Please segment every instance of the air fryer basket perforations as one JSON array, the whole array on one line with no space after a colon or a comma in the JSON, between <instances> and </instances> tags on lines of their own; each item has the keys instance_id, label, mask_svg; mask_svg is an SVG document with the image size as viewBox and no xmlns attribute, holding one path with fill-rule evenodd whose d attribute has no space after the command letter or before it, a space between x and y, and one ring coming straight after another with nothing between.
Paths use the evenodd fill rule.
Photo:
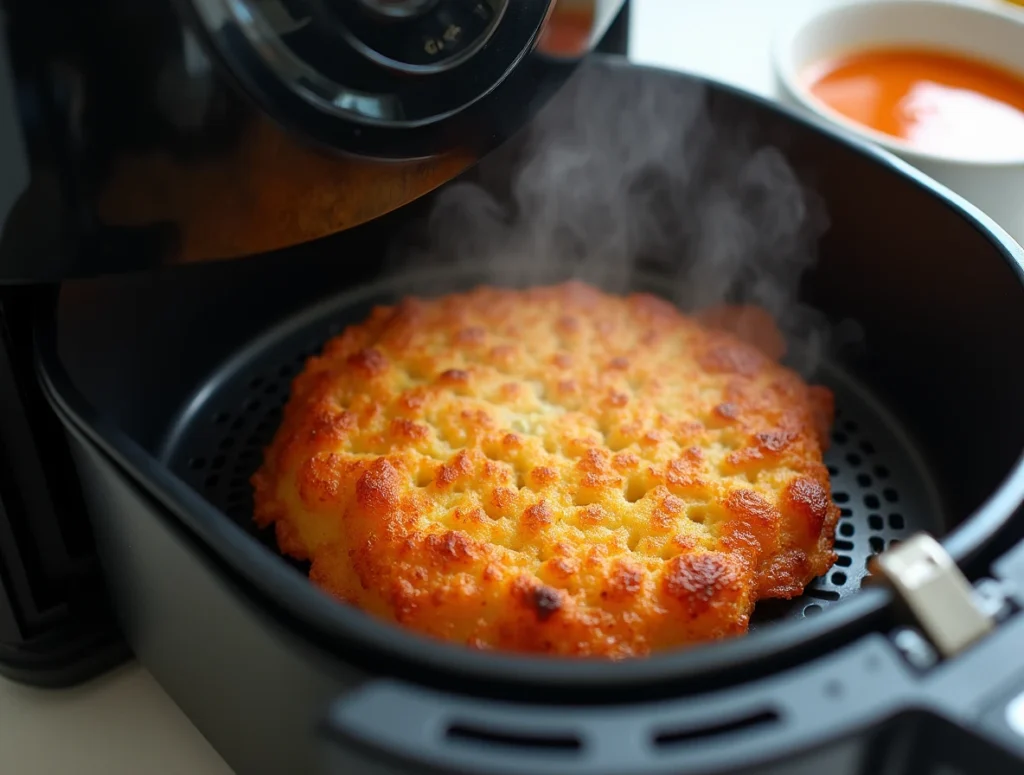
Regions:
<instances>
[{"instance_id":1,"label":"air fryer basket perforations","mask_svg":"<svg viewBox=\"0 0 1024 775\"><path fill-rule=\"evenodd\" d=\"M815 580L803 596L789 601L766 601L758 605L754 625L781 618L811 616L859 590L871 557L920 529L940 536L943 530L939 501L928 481L924 467L895 421L869 392L838 369L824 367L817 379L835 391L837 412L827 459L835 501L842 511L834 542L838 560L826 575ZM196 394L204 398L189 405L172 430L163 457L173 471L227 515L276 552L272 531L257 531L252 521L252 495L249 481L276 429L293 379L307 359L346 324L361 319L368 311L368 305L355 308L324 309L324 316L305 327L282 336L270 333L261 340L266 346L249 346L243 358L234 358ZM305 572L308 566L288 560Z\"/></svg>"}]
</instances>

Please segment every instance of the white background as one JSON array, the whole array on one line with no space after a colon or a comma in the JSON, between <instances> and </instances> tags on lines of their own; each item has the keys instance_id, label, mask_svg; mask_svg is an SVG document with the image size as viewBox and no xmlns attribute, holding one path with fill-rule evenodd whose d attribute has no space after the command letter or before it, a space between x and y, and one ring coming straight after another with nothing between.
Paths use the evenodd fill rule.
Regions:
<instances>
[{"instance_id":1,"label":"white background","mask_svg":"<svg viewBox=\"0 0 1024 775\"><path fill-rule=\"evenodd\" d=\"M0 678L0 773L15 775L181 775L229 775L229 769L145 670L133 663L84 686L69 690L43 691L15 685ZM788 13L835 4L836 0L635 0L630 56L638 62L696 72L769 96L775 93L769 55L772 35Z\"/></svg>"}]
</instances>

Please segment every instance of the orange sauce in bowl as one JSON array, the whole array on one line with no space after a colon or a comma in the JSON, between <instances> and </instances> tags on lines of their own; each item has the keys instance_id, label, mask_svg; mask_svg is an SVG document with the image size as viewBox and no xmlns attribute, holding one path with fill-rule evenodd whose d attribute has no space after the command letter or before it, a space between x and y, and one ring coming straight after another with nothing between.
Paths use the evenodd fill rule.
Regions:
<instances>
[{"instance_id":1,"label":"orange sauce in bowl","mask_svg":"<svg viewBox=\"0 0 1024 775\"><path fill-rule=\"evenodd\" d=\"M950 158L997 161L1024 159L1024 76L961 55L926 49L893 48L868 50L817 64L806 72L808 86L813 96L833 110L860 124L903 141L913 149Z\"/></svg>"}]
</instances>

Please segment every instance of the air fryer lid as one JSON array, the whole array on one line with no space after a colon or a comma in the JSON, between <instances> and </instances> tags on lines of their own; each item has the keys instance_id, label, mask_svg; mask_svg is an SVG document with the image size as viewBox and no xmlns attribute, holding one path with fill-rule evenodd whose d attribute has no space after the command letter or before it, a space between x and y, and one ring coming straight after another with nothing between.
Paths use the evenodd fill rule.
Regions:
<instances>
[{"instance_id":1,"label":"air fryer lid","mask_svg":"<svg viewBox=\"0 0 1024 775\"><path fill-rule=\"evenodd\" d=\"M11 51L11 93L18 95L32 178L5 220L0 247L0 283L49 282L186 263L239 258L290 247L362 224L411 202L460 174L526 123L571 74L580 58L598 45L623 6L622 0L572 0L553 10L552 0L432 0L428 3L369 0L162 0L148 3L106 2L54 12L49 5L18 2L9 10L0 49ZM552 51L547 44L569 18L583 20L577 45Z\"/></svg>"},{"instance_id":2,"label":"air fryer lid","mask_svg":"<svg viewBox=\"0 0 1024 775\"><path fill-rule=\"evenodd\" d=\"M836 548L849 564L839 564L805 596L746 638L618 664L481 654L419 638L328 600L265 544L253 539L245 480L258 463L258 450L271 433L291 375L331 332L366 312L370 304L429 287L447 289L496 278L491 268L477 267L388 279L308 305L338 279L338 263L381 254L384 246L363 232L332 240L297 273L288 257L165 275L156 282L140 278L67 286L59 310L60 361L53 331L40 326L40 355L44 379L61 414L140 483L252 599L329 653L362 666L457 692L520 697L543 690L546 703L585 698L615 701L720 688L810 660L870 631L885 630L893 620L890 594L882 587L851 593L863 577L865 558L913 529L934 530L968 570L983 558L1019 503L1024 480L1018 465L1024 422L1015 409L1024 378L1020 364L1006 359L1024 326L1019 249L978 213L896 160L833 135L752 97L679 75L603 62L591 66L602 83L677 98L688 90L702 90L712 125L723 137L740 125L747 143L779 147L795 170L826 202L829 218L815 271L801 290L803 299L835 322L852 318L863 332L862 345L821 363L820 375L839 395L840 414L830 458L843 515ZM632 287L666 286L666 262L655 255L643 270L592 279ZM480 168L480 180L508 183L502 165L517 156L513 145L505 159ZM576 105L571 91L554 103L544 117L557 126ZM221 304L197 301L200 286L206 299L233 298L234 316L223 322Z\"/></svg>"}]
</instances>

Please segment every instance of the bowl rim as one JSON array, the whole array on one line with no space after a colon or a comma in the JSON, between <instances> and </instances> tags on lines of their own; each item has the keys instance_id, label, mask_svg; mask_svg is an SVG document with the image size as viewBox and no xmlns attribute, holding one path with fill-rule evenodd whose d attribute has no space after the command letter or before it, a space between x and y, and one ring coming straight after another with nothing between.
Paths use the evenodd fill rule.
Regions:
<instances>
[{"instance_id":1,"label":"bowl rim","mask_svg":"<svg viewBox=\"0 0 1024 775\"><path fill-rule=\"evenodd\" d=\"M987 17L1017 25L1021 30L1022 48L1024 48L1024 12L1020 9L983 5L971 0L844 0L827 7L806 11L786 23L774 35L771 48L772 66L778 83L784 91L802 107L843 130L868 140L914 163L923 162L970 170L988 169L1003 170L1020 168L1024 172L1024 153L1003 159L976 159L921 150L907 142L850 119L813 96L801 82L792 60L793 46L800 34L812 24L855 9L864 9L870 13L883 14L893 7L917 7L922 14L937 6L952 9L976 17ZM996 59L965 52L954 42L935 44L934 48L942 48L1014 72L1024 81L1024 72L1000 63Z\"/></svg>"}]
</instances>

